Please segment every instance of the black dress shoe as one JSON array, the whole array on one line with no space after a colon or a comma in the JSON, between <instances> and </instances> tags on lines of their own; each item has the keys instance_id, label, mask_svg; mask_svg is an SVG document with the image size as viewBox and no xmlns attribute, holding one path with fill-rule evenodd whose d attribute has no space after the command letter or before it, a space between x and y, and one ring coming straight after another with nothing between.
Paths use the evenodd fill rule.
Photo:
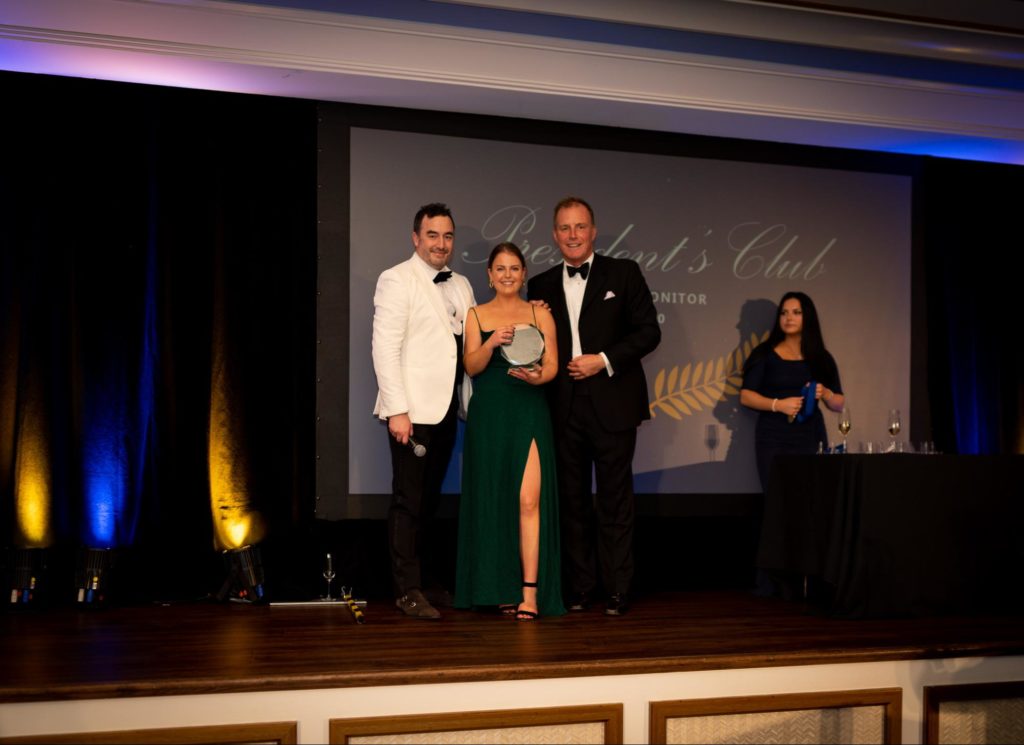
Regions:
<instances>
[{"instance_id":1,"label":"black dress shoe","mask_svg":"<svg viewBox=\"0 0 1024 745\"><path fill-rule=\"evenodd\" d=\"M570 594L566 604L568 610L572 612L578 612L587 610L591 604L591 598L589 594L584 592Z\"/></svg>"},{"instance_id":2,"label":"black dress shoe","mask_svg":"<svg viewBox=\"0 0 1024 745\"><path fill-rule=\"evenodd\" d=\"M605 610L605 614L611 616L620 616L626 613L629 607L628 596L624 593L617 593L609 596Z\"/></svg>"},{"instance_id":3,"label":"black dress shoe","mask_svg":"<svg viewBox=\"0 0 1024 745\"><path fill-rule=\"evenodd\" d=\"M410 590L404 595L396 599L395 604L406 615L414 618L431 619L439 619L441 616L440 612L435 609L424 596L420 589L415 588Z\"/></svg>"},{"instance_id":4,"label":"black dress shoe","mask_svg":"<svg viewBox=\"0 0 1024 745\"><path fill-rule=\"evenodd\" d=\"M430 604L436 607L451 608L454 604L452 595L447 590L442 587L428 588L422 591L424 596Z\"/></svg>"}]
</instances>

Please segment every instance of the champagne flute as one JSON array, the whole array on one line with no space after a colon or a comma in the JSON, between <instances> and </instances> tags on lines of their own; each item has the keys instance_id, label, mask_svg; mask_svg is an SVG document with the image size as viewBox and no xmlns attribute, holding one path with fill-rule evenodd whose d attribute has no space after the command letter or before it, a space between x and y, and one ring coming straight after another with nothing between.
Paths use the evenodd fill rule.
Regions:
<instances>
[{"instance_id":1,"label":"champagne flute","mask_svg":"<svg viewBox=\"0 0 1024 745\"><path fill-rule=\"evenodd\" d=\"M847 437L851 429L852 425L851 413L849 407L844 406L839 416L838 423L838 428L843 437L843 453L848 452Z\"/></svg>"},{"instance_id":2,"label":"champagne flute","mask_svg":"<svg viewBox=\"0 0 1024 745\"><path fill-rule=\"evenodd\" d=\"M325 556L323 567L322 574L327 583L327 592L325 600L331 600L331 583L336 575L333 565L331 554L327 553Z\"/></svg>"},{"instance_id":3,"label":"champagne flute","mask_svg":"<svg viewBox=\"0 0 1024 745\"><path fill-rule=\"evenodd\" d=\"M901 428L901 421L899 409L890 409L888 416L888 424L887 428L891 439L891 450L895 451L895 439Z\"/></svg>"}]
</instances>

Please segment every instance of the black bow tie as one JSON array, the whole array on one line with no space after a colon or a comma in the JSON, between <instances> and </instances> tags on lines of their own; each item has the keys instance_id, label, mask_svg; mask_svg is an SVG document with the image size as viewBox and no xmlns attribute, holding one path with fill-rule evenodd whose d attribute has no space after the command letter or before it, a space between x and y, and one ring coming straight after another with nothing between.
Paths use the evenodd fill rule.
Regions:
<instances>
[{"instance_id":1,"label":"black bow tie","mask_svg":"<svg viewBox=\"0 0 1024 745\"><path fill-rule=\"evenodd\" d=\"M439 271L433 279L433 283L441 283L449 280L452 275L453 271Z\"/></svg>"},{"instance_id":2,"label":"black bow tie","mask_svg":"<svg viewBox=\"0 0 1024 745\"><path fill-rule=\"evenodd\" d=\"M568 275L571 279L578 273L584 281L587 279L589 273L590 263L585 263L578 267L567 265Z\"/></svg>"}]
</instances>

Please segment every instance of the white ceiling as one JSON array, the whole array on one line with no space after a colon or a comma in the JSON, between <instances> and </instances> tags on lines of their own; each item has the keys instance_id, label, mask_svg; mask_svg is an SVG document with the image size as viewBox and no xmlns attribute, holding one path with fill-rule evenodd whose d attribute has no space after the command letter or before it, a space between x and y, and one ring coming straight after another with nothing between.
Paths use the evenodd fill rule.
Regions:
<instances>
[{"instance_id":1,"label":"white ceiling","mask_svg":"<svg viewBox=\"0 0 1024 745\"><path fill-rule=\"evenodd\" d=\"M1016 0L862 0L858 2L764 2L729 0L333 0L0 0L0 69L102 79L403 107L424 111L464 112L1024 164L1024 4Z\"/></svg>"}]
</instances>

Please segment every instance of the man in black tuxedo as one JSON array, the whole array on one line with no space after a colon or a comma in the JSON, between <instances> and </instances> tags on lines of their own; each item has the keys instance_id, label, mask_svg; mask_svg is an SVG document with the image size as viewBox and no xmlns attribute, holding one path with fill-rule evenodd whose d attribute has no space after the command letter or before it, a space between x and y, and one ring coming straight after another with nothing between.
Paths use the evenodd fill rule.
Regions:
<instances>
[{"instance_id":1,"label":"man in black tuxedo","mask_svg":"<svg viewBox=\"0 0 1024 745\"><path fill-rule=\"evenodd\" d=\"M640 359L656 348L662 336L649 288L636 261L594 255L594 240L597 234L592 207L582 199L568 196L555 206L553 235L565 261L528 282L529 299L546 301L555 318L559 343L559 374L549 386L557 443L565 573L570 596L566 603L570 610L585 610L591 603L599 582L594 549L607 598L605 614L617 616L627 612L634 567L632 547L635 514L632 469L638 425L650 417L646 380ZM591 470L596 476L596 498L591 493Z\"/></svg>"}]
</instances>

